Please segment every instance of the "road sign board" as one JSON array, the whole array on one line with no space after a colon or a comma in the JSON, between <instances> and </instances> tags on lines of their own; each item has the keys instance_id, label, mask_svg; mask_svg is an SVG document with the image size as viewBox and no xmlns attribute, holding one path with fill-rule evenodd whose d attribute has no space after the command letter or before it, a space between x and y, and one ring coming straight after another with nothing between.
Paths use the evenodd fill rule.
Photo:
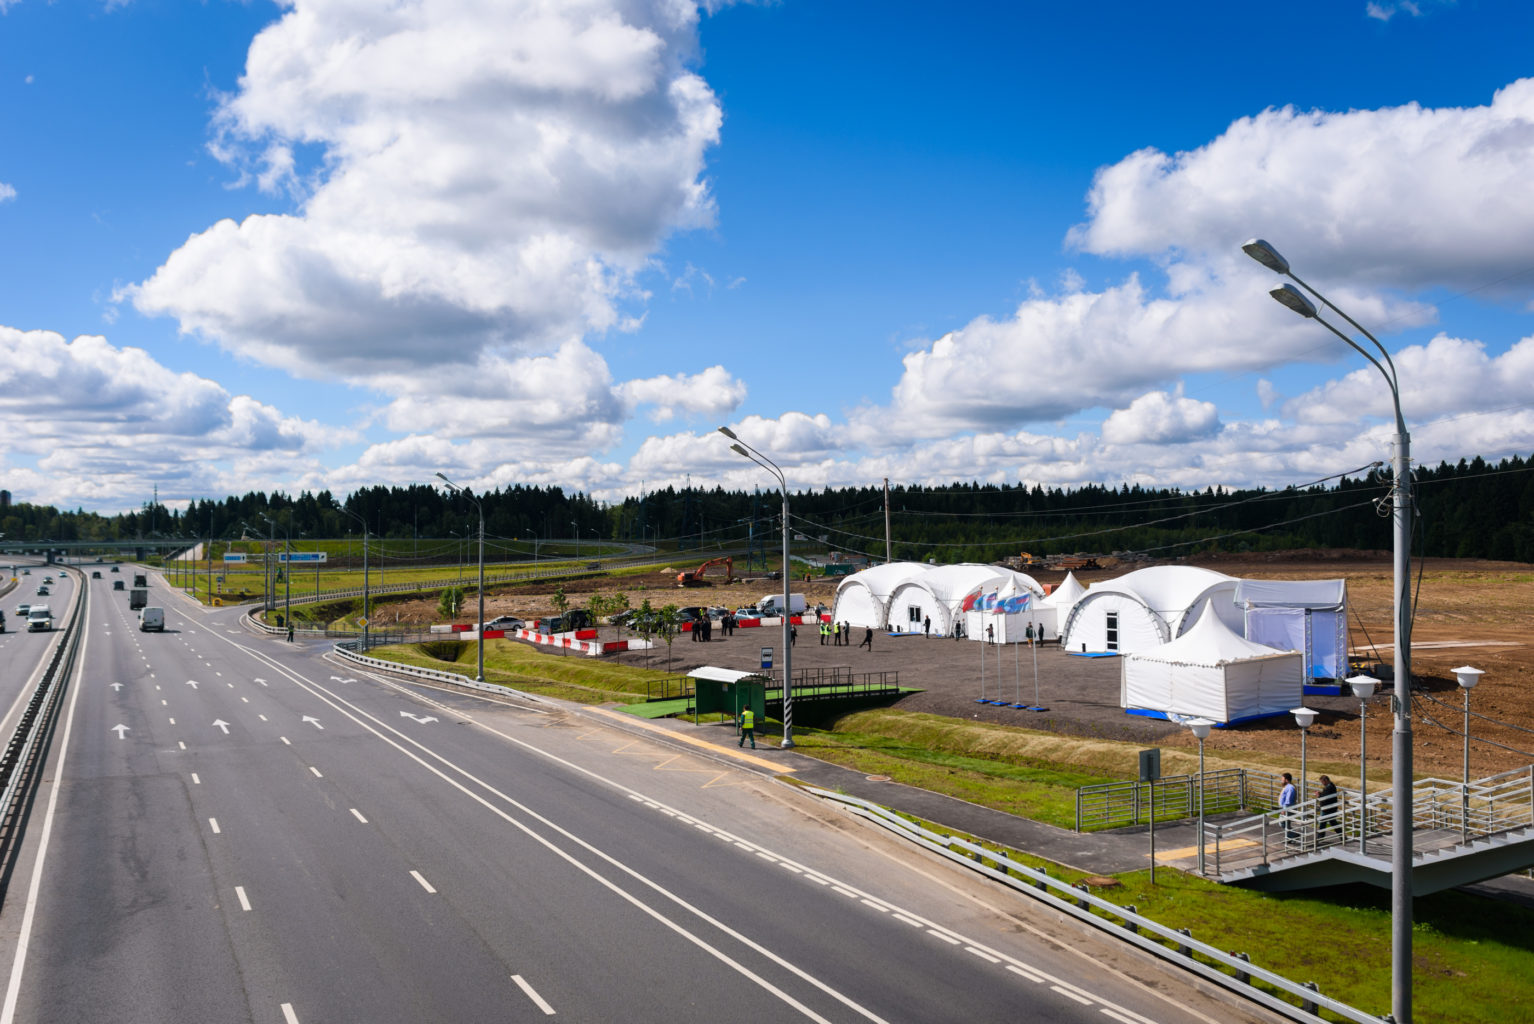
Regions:
<instances>
[{"instance_id":1,"label":"road sign board","mask_svg":"<svg viewBox=\"0 0 1534 1024\"><path fill-rule=\"evenodd\" d=\"M243 563L247 562L248 558L247 554L243 553L229 552L223 553L223 561L227 563Z\"/></svg>"},{"instance_id":2,"label":"road sign board","mask_svg":"<svg viewBox=\"0 0 1534 1024\"><path fill-rule=\"evenodd\" d=\"M365 627L369 624L369 620L365 617L360 617L358 620L359 625Z\"/></svg>"},{"instance_id":3,"label":"road sign board","mask_svg":"<svg viewBox=\"0 0 1534 1024\"><path fill-rule=\"evenodd\" d=\"M760 668L766 670L770 670L773 666L773 647L760 647Z\"/></svg>"},{"instance_id":4,"label":"road sign board","mask_svg":"<svg viewBox=\"0 0 1534 1024\"><path fill-rule=\"evenodd\" d=\"M316 552L278 552L278 562L299 563L328 563L328 553L323 551Z\"/></svg>"}]
</instances>

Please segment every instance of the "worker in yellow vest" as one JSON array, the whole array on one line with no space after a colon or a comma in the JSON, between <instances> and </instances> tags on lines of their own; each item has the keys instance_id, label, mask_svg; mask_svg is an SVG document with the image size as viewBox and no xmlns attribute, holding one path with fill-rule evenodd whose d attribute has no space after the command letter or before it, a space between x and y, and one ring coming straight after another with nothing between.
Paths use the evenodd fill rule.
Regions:
<instances>
[{"instance_id":1,"label":"worker in yellow vest","mask_svg":"<svg viewBox=\"0 0 1534 1024\"><path fill-rule=\"evenodd\" d=\"M738 746L743 746L749 738L752 749L756 748L754 733L754 713L749 707L742 711L740 718L741 737Z\"/></svg>"}]
</instances>

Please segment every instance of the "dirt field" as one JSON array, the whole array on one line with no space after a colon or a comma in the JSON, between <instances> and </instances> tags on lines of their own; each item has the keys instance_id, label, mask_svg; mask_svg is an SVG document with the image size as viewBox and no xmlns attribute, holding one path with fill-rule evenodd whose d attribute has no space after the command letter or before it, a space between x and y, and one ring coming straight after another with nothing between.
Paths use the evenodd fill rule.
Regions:
<instances>
[{"instance_id":1,"label":"dirt field","mask_svg":"<svg viewBox=\"0 0 1534 1024\"><path fill-rule=\"evenodd\" d=\"M1424 566L1414 636L1416 770L1457 780L1461 773L1463 702L1451 669L1467 663L1486 671L1471 697L1472 723L1471 770L1475 777L1534 763L1534 649L1527 636L1534 593L1534 565L1471 560L1429 559ZM1039 693L1050 713L1035 714L975 704L981 685L979 643L878 638L873 652L820 646L812 630L801 628L794 666L851 665L856 671L899 670L901 684L925 689L898 705L908 709L1109 738L1141 739L1167 746L1197 746L1186 730L1124 714L1117 704L1119 668L1116 659L1070 659L1053 647L1039 652ZM1347 578L1354 650L1376 646L1380 662L1392 661L1391 561L1388 552L1308 552L1202 558L1192 562L1234 576L1281 579ZM572 606L583 606L590 593L623 590L631 603L748 605L782 586L768 580L683 590L674 586L675 568L614 583L606 579L574 581L564 587ZM1322 712L1307 741L1312 760L1358 763L1358 704L1352 697L1309 697L1306 704ZM683 671L702 663L755 668L760 646L781 646L776 631L746 630L702 648L682 636L671 649L674 670ZM1205 749L1258 750L1298 757L1299 734L1288 716L1213 732ZM1011 650L986 662L987 696L1033 698L1032 658L1025 649L1015 667ZM552 614L554 584L486 595L486 617L512 613L524 617ZM1391 747L1388 687L1369 710L1368 726L1371 767L1383 764ZM434 600L390 603L375 609L375 622L413 624L437 621ZM836 580L794 583L810 602L833 602ZM1112 578L1137 565L1077 573L1083 584ZM1065 573L1034 572L1040 583L1059 584ZM648 656L652 667L665 667L665 647ZM625 657L643 664L644 654Z\"/></svg>"}]
</instances>

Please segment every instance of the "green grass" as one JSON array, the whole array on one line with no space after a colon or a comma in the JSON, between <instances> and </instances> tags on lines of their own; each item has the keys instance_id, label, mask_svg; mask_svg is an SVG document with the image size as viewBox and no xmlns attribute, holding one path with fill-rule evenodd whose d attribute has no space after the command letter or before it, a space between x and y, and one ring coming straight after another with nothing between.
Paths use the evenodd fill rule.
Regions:
<instances>
[{"instance_id":1,"label":"green grass","mask_svg":"<svg viewBox=\"0 0 1534 1024\"><path fill-rule=\"evenodd\" d=\"M1391 940L1390 893L1368 886L1349 886L1301 894L1269 894L1223 885L1163 867L1152 886L1148 870L1115 875L1121 886L1092 889L1093 894L1120 907L1134 906L1139 914L1172 929L1187 928L1195 939L1230 952L1246 952L1254 964L1299 982L1315 981L1323 993L1376 1016L1389 1012ZM1415 900L1414 955L1414 1007L1417 1019L1442 1024L1524 1021L1534 1019L1534 910L1451 891ZM990 843L976 843L1073 885L1091 876L1080 871ZM973 837L914 818L910 819L933 831L976 841Z\"/></svg>"},{"instance_id":2,"label":"green grass","mask_svg":"<svg viewBox=\"0 0 1534 1024\"><path fill-rule=\"evenodd\" d=\"M666 673L601 661L580 655L563 656L514 641L492 639L485 642L485 681L537 694L588 704L643 701L647 695L647 683L658 692L664 681L670 680L673 693L676 688L675 677ZM459 672L473 678L478 664L476 644L446 640L431 644L414 644L380 647L368 652L371 656L420 667ZM454 650L454 657L449 661L433 655L432 651Z\"/></svg>"}]
</instances>

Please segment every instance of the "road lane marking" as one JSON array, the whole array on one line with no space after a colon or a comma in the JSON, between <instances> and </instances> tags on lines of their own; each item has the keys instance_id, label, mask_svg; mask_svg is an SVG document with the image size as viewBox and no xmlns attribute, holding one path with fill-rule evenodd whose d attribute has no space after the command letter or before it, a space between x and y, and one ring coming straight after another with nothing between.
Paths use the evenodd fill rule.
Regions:
<instances>
[{"instance_id":1,"label":"road lane marking","mask_svg":"<svg viewBox=\"0 0 1534 1024\"><path fill-rule=\"evenodd\" d=\"M554 1015L555 1011L552 1006L548 1003L519 975L511 975L512 979L529 999L533 1001L546 1015Z\"/></svg>"},{"instance_id":2,"label":"road lane marking","mask_svg":"<svg viewBox=\"0 0 1534 1024\"><path fill-rule=\"evenodd\" d=\"M928 933L952 945L956 946L960 944L960 940L950 936L934 928L929 928Z\"/></svg>"},{"instance_id":3,"label":"road lane marking","mask_svg":"<svg viewBox=\"0 0 1534 1024\"><path fill-rule=\"evenodd\" d=\"M310 766L309 769L315 777L319 778L323 778L321 773L315 766Z\"/></svg>"},{"instance_id":4,"label":"road lane marking","mask_svg":"<svg viewBox=\"0 0 1534 1024\"><path fill-rule=\"evenodd\" d=\"M357 808L351 808L350 811L353 816L360 822L364 824L368 824L367 820Z\"/></svg>"},{"instance_id":5,"label":"road lane marking","mask_svg":"<svg viewBox=\"0 0 1534 1024\"><path fill-rule=\"evenodd\" d=\"M241 886L236 886L235 891L243 911L248 912L252 909L244 888Z\"/></svg>"},{"instance_id":6,"label":"road lane marking","mask_svg":"<svg viewBox=\"0 0 1534 1024\"><path fill-rule=\"evenodd\" d=\"M208 819L212 832L216 835L221 834L221 830L216 819L211 817Z\"/></svg>"},{"instance_id":7,"label":"road lane marking","mask_svg":"<svg viewBox=\"0 0 1534 1024\"><path fill-rule=\"evenodd\" d=\"M170 725L174 725L176 724L175 719L172 717L168 719Z\"/></svg>"},{"instance_id":8,"label":"road lane marking","mask_svg":"<svg viewBox=\"0 0 1534 1024\"><path fill-rule=\"evenodd\" d=\"M425 878L421 875L419 871L412 869L410 872L411 876L421 885L426 892L433 894L437 892Z\"/></svg>"},{"instance_id":9,"label":"road lane marking","mask_svg":"<svg viewBox=\"0 0 1534 1024\"><path fill-rule=\"evenodd\" d=\"M258 714L258 718L263 722L268 721L267 717L263 714Z\"/></svg>"},{"instance_id":10,"label":"road lane marking","mask_svg":"<svg viewBox=\"0 0 1534 1024\"><path fill-rule=\"evenodd\" d=\"M194 785L200 785L200 779L197 773L191 773L191 778Z\"/></svg>"},{"instance_id":11,"label":"road lane marking","mask_svg":"<svg viewBox=\"0 0 1534 1024\"><path fill-rule=\"evenodd\" d=\"M1046 977L1028 968L1015 964L1008 964L1007 970L1036 983L1042 983L1046 981Z\"/></svg>"},{"instance_id":12,"label":"road lane marking","mask_svg":"<svg viewBox=\"0 0 1534 1024\"><path fill-rule=\"evenodd\" d=\"M285 1024L300 1024L299 1020L290 1003L284 1003L280 1005L284 1016Z\"/></svg>"},{"instance_id":13,"label":"road lane marking","mask_svg":"<svg viewBox=\"0 0 1534 1024\"><path fill-rule=\"evenodd\" d=\"M966 946L966 951L979 958L993 964L1001 963L1000 959L989 954L973 946Z\"/></svg>"},{"instance_id":14,"label":"road lane marking","mask_svg":"<svg viewBox=\"0 0 1534 1024\"><path fill-rule=\"evenodd\" d=\"M1051 990L1057 993L1065 996L1083 1005L1092 1005L1094 1000L1082 996L1059 985L1051 985Z\"/></svg>"},{"instance_id":15,"label":"road lane marking","mask_svg":"<svg viewBox=\"0 0 1534 1024\"><path fill-rule=\"evenodd\" d=\"M179 748L182 750L186 750L187 749L185 741L178 741Z\"/></svg>"},{"instance_id":16,"label":"road lane marking","mask_svg":"<svg viewBox=\"0 0 1534 1024\"><path fill-rule=\"evenodd\" d=\"M286 745L291 745L291 742L284 736L278 738Z\"/></svg>"}]
</instances>

